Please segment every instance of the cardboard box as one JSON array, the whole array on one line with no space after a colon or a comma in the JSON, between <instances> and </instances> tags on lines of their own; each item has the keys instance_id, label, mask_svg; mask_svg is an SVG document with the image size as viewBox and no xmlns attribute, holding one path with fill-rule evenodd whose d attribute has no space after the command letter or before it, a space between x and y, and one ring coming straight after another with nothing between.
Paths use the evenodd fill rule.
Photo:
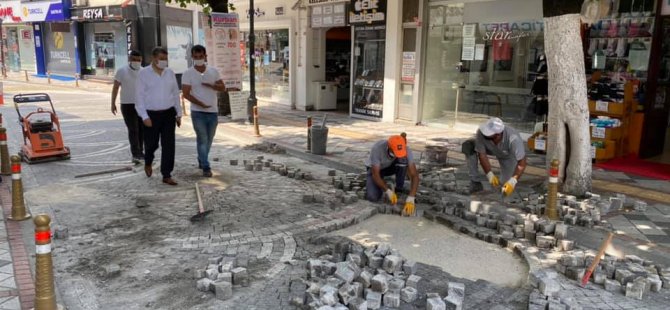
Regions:
<instances>
[{"instance_id":1,"label":"cardboard box","mask_svg":"<svg viewBox=\"0 0 670 310\"><path fill-rule=\"evenodd\" d=\"M629 108L627 104L623 103L616 102L598 101L588 100L589 110L590 114L599 114L599 113L612 115L617 116L623 116L624 113L627 112L626 109Z\"/></svg>"},{"instance_id":2,"label":"cardboard box","mask_svg":"<svg viewBox=\"0 0 670 310\"><path fill-rule=\"evenodd\" d=\"M595 146L591 146L591 156L597 161L608 160L614 158L616 153L616 141L608 140L604 142L606 143L604 148L596 148Z\"/></svg>"}]
</instances>

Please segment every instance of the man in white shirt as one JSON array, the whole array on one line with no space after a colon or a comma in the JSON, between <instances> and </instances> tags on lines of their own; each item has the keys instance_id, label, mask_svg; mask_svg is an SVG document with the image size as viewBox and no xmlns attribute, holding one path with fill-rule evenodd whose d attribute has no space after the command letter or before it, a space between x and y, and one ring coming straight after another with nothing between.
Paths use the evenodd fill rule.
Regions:
<instances>
[{"instance_id":1,"label":"man in white shirt","mask_svg":"<svg viewBox=\"0 0 670 310\"><path fill-rule=\"evenodd\" d=\"M162 47L155 47L152 52L153 59L151 65L143 68L139 71L136 87L136 111L143 121L144 126L145 166L145 173L149 178L152 174L152 165L154 158L154 153L160 144L162 150L161 163L161 173L163 177L163 183L170 185L177 185L176 181L172 178L171 173L174 167L175 149L175 125L180 127L182 114L179 95L180 92L174 72L168 68L168 54L166 49Z\"/></svg>"},{"instance_id":2,"label":"man in white shirt","mask_svg":"<svg viewBox=\"0 0 670 310\"><path fill-rule=\"evenodd\" d=\"M212 177L211 167L208 160L208 156L216 131L218 123L218 115L217 92L226 90L225 86L217 70L206 65L207 56L205 47L201 45L194 45L191 50L194 66L185 71L182 77L182 90L184 98L191 102L191 116L194 129L196 133L196 138L199 168L203 170L203 177Z\"/></svg>"},{"instance_id":3,"label":"man in white shirt","mask_svg":"<svg viewBox=\"0 0 670 310\"><path fill-rule=\"evenodd\" d=\"M121 98L120 96L121 111L128 133L128 138L130 146L133 164L139 164L144 157L143 150L143 127L141 118L139 118L135 109L136 97L136 81L142 62L142 56L136 49L129 52L128 65L121 68L116 72L112 92L111 112L115 115L117 114L116 100L120 86L121 88Z\"/></svg>"}]
</instances>

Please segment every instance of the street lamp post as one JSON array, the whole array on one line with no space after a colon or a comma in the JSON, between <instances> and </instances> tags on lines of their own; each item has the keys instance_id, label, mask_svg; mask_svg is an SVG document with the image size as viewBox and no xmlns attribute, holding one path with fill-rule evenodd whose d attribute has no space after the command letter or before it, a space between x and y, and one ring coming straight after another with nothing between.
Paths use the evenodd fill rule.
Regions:
<instances>
[{"instance_id":1,"label":"street lamp post","mask_svg":"<svg viewBox=\"0 0 670 310\"><path fill-rule=\"evenodd\" d=\"M254 21L254 0L250 0L249 13L249 45L248 50L249 50L250 90L250 95L248 99L247 105L248 119L251 124L253 124L253 109L257 104L256 94L255 89L255 61L254 57L255 51L255 44Z\"/></svg>"}]
</instances>

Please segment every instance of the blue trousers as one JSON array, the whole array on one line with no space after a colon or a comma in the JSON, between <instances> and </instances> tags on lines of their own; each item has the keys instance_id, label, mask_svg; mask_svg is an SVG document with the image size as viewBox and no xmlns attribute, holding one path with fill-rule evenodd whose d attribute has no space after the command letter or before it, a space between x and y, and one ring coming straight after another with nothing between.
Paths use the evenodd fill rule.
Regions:
<instances>
[{"instance_id":1,"label":"blue trousers","mask_svg":"<svg viewBox=\"0 0 670 310\"><path fill-rule=\"evenodd\" d=\"M382 178L388 176L395 175L396 186L395 187L395 191L398 192L402 191L404 187L405 179L407 172L407 165L398 165L395 161L388 167L380 170L380 174ZM366 192L366 199L373 202L379 201L382 197L384 193L381 188L377 186L374 182L372 174L372 169L368 167L367 171Z\"/></svg>"},{"instance_id":2,"label":"blue trousers","mask_svg":"<svg viewBox=\"0 0 670 310\"><path fill-rule=\"evenodd\" d=\"M218 118L217 113L202 112L196 111L191 111L191 116L193 125L196 135L197 152L199 167L205 171L210 171L211 169L208 157L218 124Z\"/></svg>"}]
</instances>

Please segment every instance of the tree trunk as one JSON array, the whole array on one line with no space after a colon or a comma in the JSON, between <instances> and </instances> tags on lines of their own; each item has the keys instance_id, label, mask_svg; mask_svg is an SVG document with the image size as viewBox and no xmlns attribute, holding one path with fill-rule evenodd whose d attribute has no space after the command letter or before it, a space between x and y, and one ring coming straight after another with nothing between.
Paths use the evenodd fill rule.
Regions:
<instances>
[{"instance_id":1,"label":"tree trunk","mask_svg":"<svg viewBox=\"0 0 670 310\"><path fill-rule=\"evenodd\" d=\"M589 115L583 50L580 32L580 14L569 14L544 18L545 24L545 51L547 60L549 89L549 135L547 161L547 167L553 158L560 160L559 176L564 182L563 191L576 196L582 196L591 189L591 175L592 171L589 126Z\"/></svg>"}]
</instances>

